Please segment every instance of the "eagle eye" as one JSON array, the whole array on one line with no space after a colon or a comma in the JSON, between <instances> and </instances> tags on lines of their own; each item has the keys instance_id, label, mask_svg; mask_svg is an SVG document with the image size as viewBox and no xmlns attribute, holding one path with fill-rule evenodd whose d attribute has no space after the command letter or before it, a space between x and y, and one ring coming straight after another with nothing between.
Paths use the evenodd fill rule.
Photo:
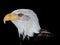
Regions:
<instances>
[{"instance_id":1,"label":"eagle eye","mask_svg":"<svg viewBox=\"0 0 60 45\"><path fill-rule=\"evenodd\" d=\"M25 14L22 13L19 13L18 16L21 17Z\"/></svg>"}]
</instances>

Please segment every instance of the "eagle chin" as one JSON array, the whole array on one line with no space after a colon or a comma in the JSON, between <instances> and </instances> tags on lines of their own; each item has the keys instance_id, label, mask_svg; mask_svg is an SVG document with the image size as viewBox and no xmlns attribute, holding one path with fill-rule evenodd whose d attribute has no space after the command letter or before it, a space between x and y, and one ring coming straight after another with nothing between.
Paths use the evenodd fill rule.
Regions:
<instances>
[{"instance_id":1,"label":"eagle chin","mask_svg":"<svg viewBox=\"0 0 60 45\"><path fill-rule=\"evenodd\" d=\"M38 34L41 28L39 24L39 21L36 13L33 11L29 9L18 9L13 11L10 13L14 16L19 18L19 20L18 20L11 18L14 20L11 20L14 25L15 23L15 27L16 26L18 30L19 36L20 38L20 35L23 35L23 40L27 35L28 39L29 37L33 37L35 32L37 34Z\"/></svg>"}]
</instances>

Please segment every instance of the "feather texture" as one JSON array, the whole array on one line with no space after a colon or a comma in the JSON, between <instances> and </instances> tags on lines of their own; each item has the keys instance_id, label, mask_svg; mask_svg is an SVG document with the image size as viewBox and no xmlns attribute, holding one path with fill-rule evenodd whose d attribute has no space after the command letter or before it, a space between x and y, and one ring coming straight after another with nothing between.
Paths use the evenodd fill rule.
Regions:
<instances>
[{"instance_id":1,"label":"feather texture","mask_svg":"<svg viewBox=\"0 0 60 45\"><path fill-rule=\"evenodd\" d=\"M21 17L20 16L21 20L13 21L11 22L14 23L18 30L19 36L19 38L22 33L23 37L23 40L26 36L31 37L35 36L34 35L34 33L39 33L39 32L41 28L39 24L39 21L36 13L29 9L17 9L19 10L15 10L11 13L15 15L21 13L25 14L23 15L26 16L27 14L28 17ZM28 19L28 20L27 21L27 19Z\"/></svg>"}]
</instances>

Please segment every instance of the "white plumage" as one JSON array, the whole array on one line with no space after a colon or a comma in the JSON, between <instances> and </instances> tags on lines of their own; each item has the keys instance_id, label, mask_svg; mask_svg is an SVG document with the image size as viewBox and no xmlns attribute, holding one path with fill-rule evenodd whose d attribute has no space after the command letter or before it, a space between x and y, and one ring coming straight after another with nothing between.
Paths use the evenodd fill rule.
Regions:
<instances>
[{"instance_id":1,"label":"white plumage","mask_svg":"<svg viewBox=\"0 0 60 45\"><path fill-rule=\"evenodd\" d=\"M18 10L14 10L12 13L12 14L18 16L17 15L21 13L24 14L22 17L17 16L20 18L20 20L12 21L13 25L14 23L15 25L16 26L18 30L19 36L19 38L22 33L23 37L23 40L26 36L31 37L33 37L35 32L36 34L40 32L39 31L41 28L39 24L39 21L36 13L29 9L16 9Z\"/></svg>"}]
</instances>

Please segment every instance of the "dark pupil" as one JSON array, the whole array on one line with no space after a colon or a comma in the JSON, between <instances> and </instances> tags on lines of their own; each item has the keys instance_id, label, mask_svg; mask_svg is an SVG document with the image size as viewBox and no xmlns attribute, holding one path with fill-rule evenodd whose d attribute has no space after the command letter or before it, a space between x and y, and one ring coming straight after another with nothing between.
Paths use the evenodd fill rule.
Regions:
<instances>
[{"instance_id":1,"label":"dark pupil","mask_svg":"<svg viewBox=\"0 0 60 45\"><path fill-rule=\"evenodd\" d=\"M20 13L20 14L17 15L21 17L25 14Z\"/></svg>"}]
</instances>

